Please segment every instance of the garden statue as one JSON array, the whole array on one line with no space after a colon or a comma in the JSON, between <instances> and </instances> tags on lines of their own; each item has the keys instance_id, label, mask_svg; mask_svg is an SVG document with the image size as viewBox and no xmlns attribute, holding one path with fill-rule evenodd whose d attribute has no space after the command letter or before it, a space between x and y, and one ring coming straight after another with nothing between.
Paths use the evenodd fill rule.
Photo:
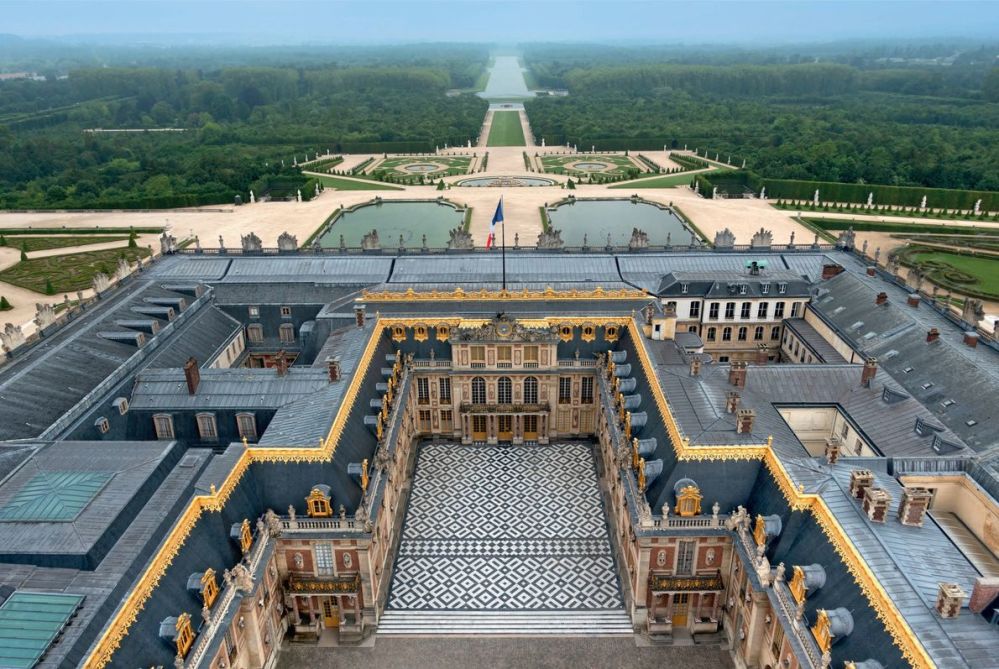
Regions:
<instances>
[{"instance_id":1,"label":"garden statue","mask_svg":"<svg viewBox=\"0 0 999 669\"><path fill-rule=\"evenodd\" d=\"M869 210L873 205L873 192L869 192L867 200L866 206Z\"/></svg>"},{"instance_id":2,"label":"garden statue","mask_svg":"<svg viewBox=\"0 0 999 669\"><path fill-rule=\"evenodd\" d=\"M752 237L750 246L754 249L771 247L773 242L773 237L772 232L761 227Z\"/></svg>"},{"instance_id":3,"label":"garden statue","mask_svg":"<svg viewBox=\"0 0 999 669\"><path fill-rule=\"evenodd\" d=\"M472 148L471 146L471 142L470 138L467 142L467 148Z\"/></svg>"},{"instance_id":4,"label":"garden statue","mask_svg":"<svg viewBox=\"0 0 999 669\"><path fill-rule=\"evenodd\" d=\"M249 192L249 200L251 204L255 204L255 197L254 193L251 189Z\"/></svg>"},{"instance_id":5,"label":"garden statue","mask_svg":"<svg viewBox=\"0 0 999 669\"><path fill-rule=\"evenodd\" d=\"M820 194L819 189L816 189L813 196L813 204L814 206L818 206L820 201Z\"/></svg>"},{"instance_id":6,"label":"garden statue","mask_svg":"<svg viewBox=\"0 0 999 669\"><path fill-rule=\"evenodd\" d=\"M699 185L699 181L695 180L695 185L694 190L695 194L699 194L699 189L700 191Z\"/></svg>"},{"instance_id":7,"label":"garden statue","mask_svg":"<svg viewBox=\"0 0 999 669\"><path fill-rule=\"evenodd\" d=\"M449 231L450 238L447 246L448 250L470 250L474 248L473 240L471 234L463 229L461 225Z\"/></svg>"},{"instance_id":8,"label":"garden statue","mask_svg":"<svg viewBox=\"0 0 999 669\"><path fill-rule=\"evenodd\" d=\"M759 196L761 200L765 200L766 198L766 190L765 186L761 188L760 194Z\"/></svg>"},{"instance_id":9,"label":"garden statue","mask_svg":"<svg viewBox=\"0 0 999 669\"><path fill-rule=\"evenodd\" d=\"M735 234L727 227L721 231L716 232L714 240L714 246L719 249L732 248L735 244Z\"/></svg>"},{"instance_id":10,"label":"garden statue","mask_svg":"<svg viewBox=\"0 0 999 669\"><path fill-rule=\"evenodd\" d=\"M300 203L301 201L302 203L302 197L301 190L297 189L296 197L296 201Z\"/></svg>"},{"instance_id":11,"label":"garden statue","mask_svg":"<svg viewBox=\"0 0 999 669\"><path fill-rule=\"evenodd\" d=\"M537 248L540 249L560 249L564 244L562 239L560 230L554 228L550 228L547 230L542 232L538 235Z\"/></svg>"},{"instance_id":12,"label":"garden statue","mask_svg":"<svg viewBox=\"0 0 999 669\"><path fill-rule=\"evenodd\" d=\"M746 167L746 160L744 159L742 160L741 169L745 169Z\"/></svg>"},{"instance_id":13,"label":"garden statue","mask_svg":"<svg viewBox=\"0 0 999 669\"><path fill-rule=\"evenodd\" d=\"M380 240L376 229L372 229L369 233L365 233L362 237L361 244L362 250L368 251L369 250L380 250Z\"/></svg>"},{"instance_id":14,"label":"garden statue","mask_svg":"<svg viewBox=\"0 0 999 669\"><path fill-rule=\"evenodd\" d=\"M315 195L318 196L319 196L320 192L319 184L320 183L316 182L315 187Z\"/></svg>"},{"instance_id":15,"label":"garden statue","mask_svg":"<svg viewBox=\"0 0 999 669\"><path fill-rule=\"evenodd\" d=\"M974 206L974 210L973 212L975 216L980 215L980 209L982 201L982 199L977 199Z\"/></svg>"},{"instance_id":16,"label":"garden statue","mask_svg":"<svg viewBox=\"0 0 999 669\"><path fill-rule=\"evenodd\" d=\"M635 227L632 232L628 245L630 250L643 249L648 248L649 244L648 239L648 235L646 232Z\"/></svg>"},{"instance_id":17,"label":"garden statue","mask_svg":"<svg viewBox=\"0 0 999 669\"><path fill-rule=\"evenodd\" d=\"M546 144L545 143L545 139L546 138L542 137L541 142L541 147L544 148L545 148Z\"/></svg>"},{"instance_id":18,"label":"garden statue","mask_svg":"<svg viewBox=\"0 0 999 669\"><path fill-rule=\"evenodd\" d=\"M671 247L672 246L671 241L671 232L667 232L667 238L666 243L665 245L667 249Z\"/></svg>"},{"instance_id":19,"label":"garden statue","mask_svg":"<svg viewBox=\"0 0 999 669\"><path fill-rule=\"evenodd\" d=\"M712 199L717 199L718 189L715 185L712 189Z\"/></svg>"},{"instance_id":20,"label":"garden statue","mask_svg":"<svg viewBox=\"0 0 999 669\"><path fill-rule=\"evenodd\" d=\"M927 203L927 196L924 195L921 200L920 209L921 211L926 209Z\"/></svg>"},{"instance_id":21,"label":"garden statue","mask_svg":"<svg viewBox=\"0 0 999 669\"><path fill-rule=\"evenodd\" d=\"M790 240L788 246L789 249L793 249L795 244L795 231L793 230L791 231Z\"/></svg>"}]
</instances>

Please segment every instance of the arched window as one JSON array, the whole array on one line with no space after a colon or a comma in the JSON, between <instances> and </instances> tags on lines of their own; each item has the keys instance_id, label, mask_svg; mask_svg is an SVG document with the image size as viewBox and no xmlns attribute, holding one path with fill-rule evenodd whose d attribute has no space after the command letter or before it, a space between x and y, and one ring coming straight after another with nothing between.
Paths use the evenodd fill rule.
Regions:
<instances>
[{"instance_id":1,"label":"arched window","mask_svg":"<svg viewBox=\"0 0 999 669\"><path fill-rule=\"evenodd\" d=\"M732 327L725 327L722 332L722 341L731 341L732 335Z\"/></svg>"},{"instance_id":2,"label":"arched window","mask_svg":"<svg viewBox=\"0 0 999 669\"><path fill-rule=\"evenodd\" d=\"M764 326L756 326L754 333L754 341L762 341L764 337Z\"/></svg>"},{"instance_id":3,"label":"arched window","mask_svg":"<svg viewBox=\"0 0 999 669\"><path fill-rule=\"evenodd\" d=\"M500 377L497 382L497 404L512 404L512 380L508 377Z\"/></svg>"},{"instance_id":4,"label":"arched window","mask_svg":"<svg viewBox=\"0 0 999 669\"><path fill-rule=\"evenodd\" d=\"M538 403L538 380L534 377L527 377L524 381L523 387L524 397L524 404L534 404Z\"/></svg>"},{"instance_id":5,"label":"arched window","mask_svg":"<svg viewBox=\"0 0 999 669\"><path fill-rule=\"evenodd\" d=\"M779 339L780 335L780 326L773 326L771 330L771 340L775 340Z\"/></svg>"},{"instance_id":6,"label":"arched window","mask_svg":"<svg viewBox=\"0 0 999 669\"><path fill-rule=\"evenodd\" d=\"M480 377L474 377L472 380L472 404L486 404L486 384L484 378Z\"/></svg>"},{"instance_id":7,"label":"arched window","mask_svg":"<svg viewBox=\"0 0 999 669\"><path fill-rule=\"evenodd\" d=\"M715 341L716 337L716 327L707 327L707 341Z\"/></svg>"},{"instance_id":8,"label":"arched window","mask_svg":"<svg viewBox=\"0 0 999 669\"><path fill-rule=\"evenodd\" d=\"M743 326L738 328L738 332L737 336L739 341L747 341L748 332L747 327Z\"/></svg>"}]
</instances>

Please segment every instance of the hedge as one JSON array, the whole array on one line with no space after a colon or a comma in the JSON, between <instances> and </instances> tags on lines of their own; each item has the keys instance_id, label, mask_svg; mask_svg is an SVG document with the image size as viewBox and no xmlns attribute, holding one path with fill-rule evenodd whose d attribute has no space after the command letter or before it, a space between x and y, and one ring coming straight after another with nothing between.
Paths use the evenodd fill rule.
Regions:
<instances>
[{"instance_id":1,"label":"hedge","mask_svg":"<svg viewBox=\"0 0 999 669\"><path fill-rule=\"evenodd\" d=\"M811 201L817 188L821 202L867 203L868 193L873 193L875 205L920 206L923 196L927 198L927 207L935 208L972 210L977 200L982 199L981 209L989 211L999 210L999 192L882 185L775 179L764 178L761 184L767 188L767 198L774 198Z\"/></svg>"},{"instance_id":2,"label":"hedge","mask_svg":"<svg viewBox=\"0 0 999 669\"><path fill-rule=\"evenodd\" d=\"M694 180L699 186L701 196L709 199L713 197L713 190L716 186L720 193L732 193L741 195L747 189L755 193L762 187L760 177L751 171L737 170L722 170L713 172L695 174Z\"/></svg>"}]
</instances>

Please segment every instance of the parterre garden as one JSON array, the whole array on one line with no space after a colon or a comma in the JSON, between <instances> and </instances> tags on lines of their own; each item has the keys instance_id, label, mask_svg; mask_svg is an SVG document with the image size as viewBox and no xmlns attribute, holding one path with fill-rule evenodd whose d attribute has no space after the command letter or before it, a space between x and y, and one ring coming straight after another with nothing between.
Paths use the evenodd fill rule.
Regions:
<instances>
[{"instance_id":1,"label":"parterre garden","mask_svg":"<svg viewBox=\"0 0 999 669\"><path fill-rule=\"evenodd\" d=\"M425 156L394 156L387 157L375 163L364 176L381 181L412 185L423 184L443 177L467 174L471 168L473 157L469 156L446 156L429 155Z\"/></svg>"},{"instance_id":2,"label":"parterre garden","mask_svg":"<svg viewBox=\"0 0 999 669\"><path fill-rule=\"evenodd\" d=\"M999 257L978 255L971 251L964 252L943 250L918 245L914 245L899 251L899 258L902 264L920 270L926 280L948 289L967 295L993 300L999 299Z\"/></svg>"},{"instance_id":3,"label":"parterre garden","mask_svg":"<svg viewBox=\"0 0 999 669\"><path fill-rule=\"evenodd\" d=\"M0 273L0 281L22 287L43 294L54 294L72 292L90 288L94 275L100 272L110 276L115 270L120 257L133 264L137 258L146 258L149 254L148 248L134 248L108 249L31 259L22 261Z\"/></svg>"},{"instance_id":4,"label":"parterre garden","mask_svg":"<svg viewBox=\"0 0 999 669\"><path fill-rule=\"evenodd\" d=\"M579 177L586 177L596 183L606 180L618 180L628 178L633 178L650 170L635 161L628 155L596 154L570 154L568 155L540 155L540 162L544 172Z\"/></svg>"}]
</instances>

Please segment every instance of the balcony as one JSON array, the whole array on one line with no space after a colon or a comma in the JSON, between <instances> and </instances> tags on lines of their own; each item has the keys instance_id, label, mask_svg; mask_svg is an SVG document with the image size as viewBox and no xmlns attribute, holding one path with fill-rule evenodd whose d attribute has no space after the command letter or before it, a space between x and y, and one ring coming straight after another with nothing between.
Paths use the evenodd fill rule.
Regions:
<instances>
[{"instance_id":1,"label":"balcony","mask_svg":"<svg viewBox=\"0 0 999 669\"><path fill-rule=\"evenodd\" d=\"M485 404L461 402L460 407L461 412L476 414L504 414L523 413L527 414L534 413L546 413L550 411L550 406L548 402L525 404Z\"/></svg>"},{"instance_id":2,"label":"balcony","mask_svg":"<svg viewBox=\"0 0 999 669\"><path fill-rule=\"evenodd\" d=\"M326 595L355 594L359 593L361 580L359 574L340 576L298 577L293 575L289 576L286 589L290 594L309 595Z\"/></svg>"}]
</instances>

